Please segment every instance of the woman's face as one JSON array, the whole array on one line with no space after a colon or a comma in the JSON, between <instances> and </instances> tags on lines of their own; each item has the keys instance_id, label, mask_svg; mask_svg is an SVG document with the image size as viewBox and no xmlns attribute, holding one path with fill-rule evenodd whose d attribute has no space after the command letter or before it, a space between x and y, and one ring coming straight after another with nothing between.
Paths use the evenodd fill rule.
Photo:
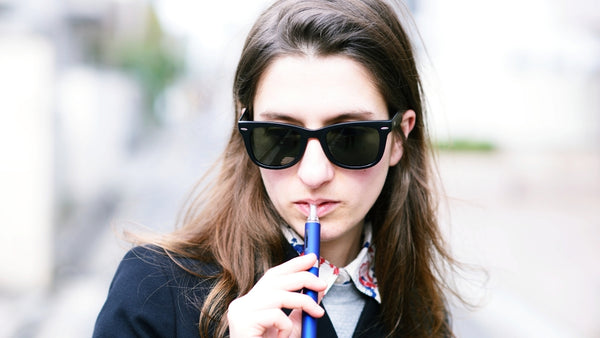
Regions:
<instances>
[{"instance_id":1,"label":"woman's face","mask_svg":"<svg viewBox=\"0 0 600 338\"><path fill-rule=\"evenodd\" d=\"M381 161L373 167L360 170L344 169L333 164L327 159L318 140L310 139L301 161L290 168L280 170L260 169L265 188L276 209L286 222L300 235L304 235L304 226L309 210L309 203L316 204L321 224L321 250L324 257L332 259L326 256L328 251L352 251L352 245L358 245L365 216L381 192L389 167L397 164L402 156L401 144L393 134L388 134L386 149ZM312 129L317 129L335 123L359 120L386 120L390 118L386 103L365 68L349 58L341 56L320 57L300 56L283 56L272 62L260 79L254 102L254 120L289 123ZM414 113L409 111L403 115L403 129L408 133L414 124Z\"/></svg>"}]
</instances>

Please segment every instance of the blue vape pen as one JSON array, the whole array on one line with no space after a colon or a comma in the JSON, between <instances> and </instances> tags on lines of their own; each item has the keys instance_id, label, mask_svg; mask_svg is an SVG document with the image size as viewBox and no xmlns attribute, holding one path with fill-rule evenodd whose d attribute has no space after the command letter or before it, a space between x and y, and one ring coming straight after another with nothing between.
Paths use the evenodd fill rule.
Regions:
<instances>
[{"instance_id":1,"label":"blue vape pen","mask_svg":"<svg viewBox=\"0 0 600 338\"><path fill-rule=\"evenodd\" d=\"M310 211L309 216L305 224L304 254L314 253L317 257L317 261L315 266L311 267L308 271L316 276L320 275L319 274L320 246L320 225L317 213L317 209L316 205L310 204ZM304 312L302 314L302 331L301 338L316 338L317 326L317 319L310 316ZM309 295L315 302L318 302L318 293L312 290L304 289L305 294Z\"/></svg>"}]
</instances>

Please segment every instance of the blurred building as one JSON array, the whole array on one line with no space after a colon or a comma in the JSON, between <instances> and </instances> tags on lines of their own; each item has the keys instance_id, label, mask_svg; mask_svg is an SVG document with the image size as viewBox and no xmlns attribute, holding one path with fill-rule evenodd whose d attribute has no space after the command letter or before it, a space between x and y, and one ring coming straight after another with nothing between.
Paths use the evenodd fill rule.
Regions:
<instances>
[{"instance_id":1,"label":"blurred building","mask_svg":"<svg viewBox=\"0 0 600 338\"><path fill-rule=\"evenodd\" d=\"M6 222L0 242L0 255L19 259L3 259L0 264L0 288L20 291L50 287L62 261L73 255L76 246L85 245L85 223L72 228L64 221L82 210L110 207L116 172L130 153L142 119L142 88L131 76L111 63L108 46L119 41L134 41L144 34L148 26L149 5L144 1L23 1L1 0L0 5L0 85L2 92L0 102L3 163L2 168L2 217Z\"/></svg>"},{"instance_id":2,"label":"blurred building","mask_svg":"<svg viewBox=\"0 0 600 338\"><path fill-rule=\"evenodd\" d=\"M424 0L419 2L418 22L430 62L425 64L429 96L433 112L432 116L437 136L443 139L467 139L488 141L503 149L514 151L598 150L600 146L600 101L597 94L600 90L600 34L598 28L600 20L594 1L478 1L468 0L452 1Z\"/></svg>"},{"instance_id":3,"label":"blurred building","mask_svg":"<svg viewBox=\"0 0 600 338\"><path fill-rule=\"evenodd\" d=\"M135 147L135 141L144 129L145 88L123 65L123 45L144 39L153 24L151 7L144 1L123 1L1 0L0 5L0 148L3 164L0 168L0 213L3 223L0 239L0 312L6 324L0 330L0 336L28 337L36 334L56 294L69 276L80 274L85 265L92 242L105 227L97 224L118 204L117 173Z\"/></svg>"}]
</instances>

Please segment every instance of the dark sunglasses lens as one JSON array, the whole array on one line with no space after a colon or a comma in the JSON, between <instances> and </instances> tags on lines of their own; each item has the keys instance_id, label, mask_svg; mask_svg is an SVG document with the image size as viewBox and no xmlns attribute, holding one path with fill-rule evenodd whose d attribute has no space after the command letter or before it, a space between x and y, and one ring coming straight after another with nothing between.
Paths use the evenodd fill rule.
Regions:
<instances>
[{"instance_id":1,"label":"dark sunglasses lens","mask_svg":"<svg viewBox=\"0 0 600 338\"><path fill-rule=\"evenodd\" d=\"M326 136L327 140L328 149L335 161L348 166L362 166L375 162L378 154L380 140L378 130L374 128L355 126L347 126L334 129L328 132Z\"/></svg>"},{"instance_id":2,"label":"dark sunglasses lens","mask_svg":"<svg viewBox=\"0 0 600 338\"><path fill-rule=\"evenodd\" d=\"M257 161L268 166L284 166L295 160L303 149L302 148L301 136L294 130L284 127L275 126L271 127L257 127L252 130L251 139L252 150Z\"/></svg>"}]
</instances>

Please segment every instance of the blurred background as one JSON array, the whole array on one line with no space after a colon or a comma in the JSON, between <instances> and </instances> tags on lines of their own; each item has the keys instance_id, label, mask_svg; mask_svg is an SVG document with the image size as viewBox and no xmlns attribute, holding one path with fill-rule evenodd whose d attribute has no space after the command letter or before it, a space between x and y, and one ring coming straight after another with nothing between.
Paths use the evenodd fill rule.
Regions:
<instances>
[{"instance_id":1,"label":"blurred background","mask_svg":"<svg viewBox=\"0 0 600 338\"><path fill-rule=\"evenodd\" d=\"M0 220L0 337L89 337L119 260L129 247L117 234L132 227L163 232L173 229L179 211L192 187L219 154L232 126L231 80L244 38L257 14L271 2L264 0L210 1L157 0L0 0ZM490 277L483 285L481 272L468 270L457 282L464 295L478 306L474 309L453 305L454 326L459 337L600 337L600 219L597 215L600 199L600 10L595 0L530 0L476 1L411 0L407 4L421 35L415 34L429 107L432 136L439 151L438 165L448 199L441 209L442 222L457 259L486 270Z\"/></svg>"}]
</instances>

